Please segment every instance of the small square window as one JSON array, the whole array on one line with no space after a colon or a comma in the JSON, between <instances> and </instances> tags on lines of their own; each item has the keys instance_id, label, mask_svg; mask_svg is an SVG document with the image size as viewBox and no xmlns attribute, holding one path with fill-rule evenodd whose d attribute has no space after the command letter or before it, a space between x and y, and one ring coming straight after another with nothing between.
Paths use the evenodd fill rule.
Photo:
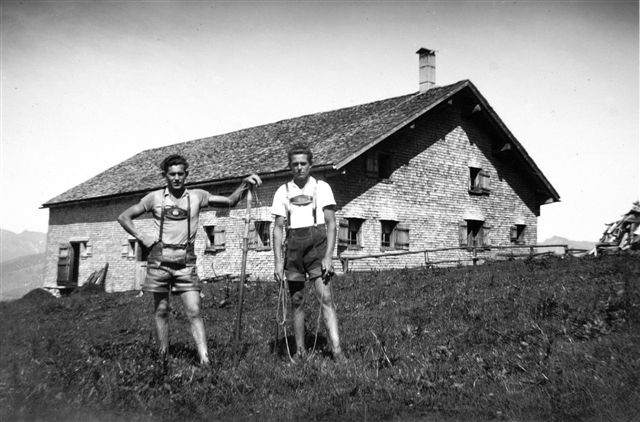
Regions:
<instances>
[{"instance_id":1,"label":"small square window","mask_svg":"<svg viewBox=\"0 0 640 422\"><path fill-rule=\"evenodd\" d=\"M384 248L390 249L394 248L395 244L395 229L397 225L396 221L385 220L381 220L381 246L384 250Z\"/></svg>"},{"instance_id":2,"label":"small square window","mask_svg":"<svg viewBox=\"0 0 640 422\"><path fill-rule=\"evenodd\" d=\"M216 252L225 250L226 236L225 229L218 226L203 226L206 234L206 241L205 252Z\"/></svg>"},{"instance_id":3,"label":"small square window","mask_svg":"<svg viewBox=\"0 0 640 422\"><path fill-rule=\"evenodd\" d=\"M271 250L271 221L255 221L253 226L250 230L249 243L249 248L256 250Z\"/></svg>"},{"instance_id":4,"label":"small square window","mask_svg":"<svg viewBox=\"0 0 640 422\"><path fill-rule=\"evenodd\" d=\"M526 225L522 224L517 224L510 227L510 240L512 243L519 244L525 244Z\"/></svg>"},{"instance_id":5,"label":"small square window","mask_svg":"<svg viewBox=\"0 0 640 422\"><path fill-rule=\"evenodd\" d=\"M361 230L364 220L356 218L341 219L339 223L338 245L342 247L362 247L362 239Z\"/></svg>"},{"instance_id":6,"label":"small square window","mask_svg":"<svg viewBox=\"0 0 640 422\"><path fill-rule=\"evenodd\" d=\"M469 193L481 195L482 194L489 194L490 190L490 176L488 171L475 167L469 167Z\"/></svg>"},{"instance_id":7,"label":"small square window","mask_svg":"<svg viewBox=\"0 0 640 422\"><path fill-rule=\"evenodd\" d=\"M392 167L391 154L387 153L379 152L370 152L366 157L366 161L365 172L367 176L372 177L384 179L388 179L391 175L392 171Z\"/></svg>"},{"instance_id":8,"label":"small square window","mask_svg":"<svg viewBox=\"0 0 640 422\"><path fill-rule=\"evenodd\" d=\"M486 222L479 220L462 220L459 225L459 234L460 246L465 246L468 248L477 248L488 249L491 244L490 233L491 227Z\"/></svg>"},{"instance_id":9,"label":"small square window","mask_svg":"<svg viewBox=\"0 0 640 422\"><path fill-rule=\"evenodd\" d=\"M136 255L136 245L137 243L135 239L130 239L128 240L127 257L130 259L135 259Z\"/></svg>"},{"instance_id":10,"label":"small square window","mask_svg":"<svg viewBox=\"0 0 640 422\"><path fill-rule=\"evenodd\" d=\"M381 220L381 250L387 250L396 249L405 250L409 250L409 230L408 226L401 224L396 221L388 220Z\"/></svg>"}]
</instances>

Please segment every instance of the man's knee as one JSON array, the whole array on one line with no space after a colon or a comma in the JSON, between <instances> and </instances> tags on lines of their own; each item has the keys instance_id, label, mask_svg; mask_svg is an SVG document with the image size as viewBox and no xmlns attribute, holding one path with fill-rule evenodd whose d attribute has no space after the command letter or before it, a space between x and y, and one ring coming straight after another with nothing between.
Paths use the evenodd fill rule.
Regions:
<instances>
[{"instance_id":1,"label":"man's knee","mask_svg":"<svg viewBox=\"0 0 640 422\"><path fill-rule=\"evenodd\" d=\"M185 312L186 316L190 319L192 319L200 317L200 307L196 305L192 305L190 306L185 306Z\"/></svg>"},{"instance_id":2,"label":"man's knee","mask_svg":"<svg viewBox=\"0 0 640 422\"><path fill-rule=\"evenodd\" d=\"M169 313L170 309L169 302L167 295L158 293L154 293L154 302L155 308L154 313L157 318L168 318Z\"/></svg>"},{"instance_id":3,"label":"man's knee","mask_svg":"<svg viewBox=\"0 0 640 422\"><path fill-rule=\"evenodd\" d=\"M303 305L304 301L304 290L301 290L294 292L291 297L292 305L295 309Z\"/></svg>"},{"instance_id":4,"label":"man's knee","mask_svg":"<svg viewBox=\"0 0 640 422\"><path fill-rule=\"evenodd\" d=\"M169 315L169 311L170 309L168 303L164 303L162 302L156 306L155 312L155 316L158 318L166 319Z\"/></svg>"},{"instance_id":5,"label":"man's knee","mask_svg":"<svg viewBox=\"0 0 640 422\"><path fill-rule=\"evenodd\" d=\"M333 304L332 296L331 294L331 290L328 285L320 284L322 285L316 284L316 293L322 305L325 306L331 307Z\"/></svg>"},{"instance_id":6,"label":"man's knee","mask_svg":"<svg viewBox=\"0 0 640 422\"><path fill-rule=\"evenodd\" d=\"M200 317L200 299L199 292L195 291L183 292L182 296L185 314L189 319L192 319Z\"/></svg>"}]
</instances>

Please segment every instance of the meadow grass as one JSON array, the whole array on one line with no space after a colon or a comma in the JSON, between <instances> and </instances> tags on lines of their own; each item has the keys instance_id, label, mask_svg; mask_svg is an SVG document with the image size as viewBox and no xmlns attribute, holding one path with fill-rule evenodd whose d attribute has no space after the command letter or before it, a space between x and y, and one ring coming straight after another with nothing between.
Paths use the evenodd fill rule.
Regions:
<instances>
[{"instance_id":1,"label":"meadow grass","mask_svg":"<svg viewBox=\"0 0 640 422\"><path fill-rule=\"evenodd\" d=\"M218 306L227 293L224 284L205 284L203 310L213 362L212 368L200 368L179 298L172 298L170 357L164 362L155 351L151 297L130 293L106 294L91 286L58 300L36 290L19 300L0 304L0 419L4 421L44 421L307 420L377 420L474 421L478 420L567 421L634 420L640 412L640 258L626 253L618 256L491 262L485 265L440 269L413 269L348 274L332 280L347 363L332 362L322 324L316 339L318 304L309 292L307 304L307 344L316 350L300 364L290 364L283 335L274 345L277 289L272 282L250 283L245 290L242 354L236 365L232 338L236 311L235 285L224 307Z\"/></svg>"}]
</instances>

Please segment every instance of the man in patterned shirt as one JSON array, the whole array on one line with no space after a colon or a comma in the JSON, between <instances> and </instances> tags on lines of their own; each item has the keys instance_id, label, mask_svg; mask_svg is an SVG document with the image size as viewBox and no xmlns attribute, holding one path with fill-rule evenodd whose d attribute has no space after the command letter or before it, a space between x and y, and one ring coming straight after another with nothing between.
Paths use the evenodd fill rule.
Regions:
<instances>
[{"instance_id":1,"label":"man in patterned shirt","mask_svg":"<svg viewBox=\"0 0 640 422\"><path fill-rule=\"evenodd\" d=\"M118 221L124 229L149 249L147 274L142 290L153 293L156 328L161 355L166 356L169 344L168 333L169 293L179 295L183 301L185 312L190 322L191 331L196 344L200 362L204 367L210 364L204 326L200 313L200 298L201 284L197 273L194 246L201 208L211 205L234 207L241 199L244 192L252 186L259 186L261 182L260 178L254 174L244 179L240 186L228 197L215 195L201 189L186 189L185 182L188 175L188 164L185 158L179 155L169 155L161 164L162 174L166 181L167 187L149 193L136 204L128 208L118 217ZM151 232L138 229L132 220L146 213L152 213L155 231Z\"/></svg>"}]
</instances>

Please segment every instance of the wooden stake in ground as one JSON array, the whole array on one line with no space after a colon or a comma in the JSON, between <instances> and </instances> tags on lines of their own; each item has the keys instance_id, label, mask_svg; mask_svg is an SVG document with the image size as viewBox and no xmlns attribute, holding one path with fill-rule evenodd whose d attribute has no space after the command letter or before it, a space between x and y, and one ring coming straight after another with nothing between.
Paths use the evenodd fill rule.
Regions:
<instances>
[{"instance_id":1,"label":"wooden stake in ground","mask_svg":"<svg viewBox=\"0 0 640 422\"><path fill-rule=\"evenodd\" d=\"M241 344L241 326L242 318L243 296L244 285L246 276L246 267L247 259L250 224L250 218L252 199L252 187L247 191L246 204L247 202L242 250L241 272L238 284L238 295L237 312L235 330L235 362L238 363L242 349Z\"/></svg>"}]
</instances>

